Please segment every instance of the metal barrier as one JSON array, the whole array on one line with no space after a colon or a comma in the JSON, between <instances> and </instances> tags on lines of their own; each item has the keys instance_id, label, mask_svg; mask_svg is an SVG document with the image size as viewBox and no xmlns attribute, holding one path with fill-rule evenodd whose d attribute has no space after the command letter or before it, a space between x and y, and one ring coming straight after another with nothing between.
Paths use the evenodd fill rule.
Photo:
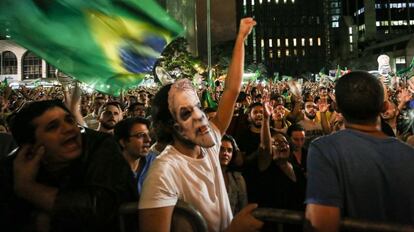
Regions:
<instances>
[{"instance_id":1,"label":"metal barrier","mask_svg":"<svg viewBox=\"0 0 414 232\"><path fill-rule=\"evenodd\" d=\"M183 201L179 200L174 208L171 225L171 231L182 232L208 232L207 224L201 213L197 210L191 205ZM120 216L120 232L129 232L127 226L126 218L129 216L134 216L138 219L138 202L130 202L124 204L120 206L119 212Z\"/></svg>"},{"instance_id":2,"label":"metal barrier","mask_svg":"<svg viewBox=\"0 0 414 232\"><path fill-rule=\"evenodd\" d=\"M300 225L305 223L305 218L303 212L287 210L267 208L258 208L252 213L255 217L263 221L271 222L279 224L277 228L279 232L283 232L283 224L293 224ZM414 232L414 226L410 225L404 225L369 221L345 218L341 220L340 227L341 230L352 231L367 231L390 232Z\"/></svg>"}]
</instances>

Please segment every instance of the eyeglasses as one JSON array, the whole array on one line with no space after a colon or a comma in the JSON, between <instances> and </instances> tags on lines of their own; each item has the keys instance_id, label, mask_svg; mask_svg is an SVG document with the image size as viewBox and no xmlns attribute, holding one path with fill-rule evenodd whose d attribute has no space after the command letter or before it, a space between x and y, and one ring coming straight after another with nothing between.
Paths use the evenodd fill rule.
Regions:
<instances>
[{"instance_id":1,"label":"eyeglasses","mask_svg":"<svg viewBox=\"0 0 414 232\"><path fill-rule=\"evenodd\" d=\"M128 137L134 137L138 139L149 138L150 138L150 137L149 133L142 132L138 132L140 133L133 134Z\"/></svg>"}]
</instances>

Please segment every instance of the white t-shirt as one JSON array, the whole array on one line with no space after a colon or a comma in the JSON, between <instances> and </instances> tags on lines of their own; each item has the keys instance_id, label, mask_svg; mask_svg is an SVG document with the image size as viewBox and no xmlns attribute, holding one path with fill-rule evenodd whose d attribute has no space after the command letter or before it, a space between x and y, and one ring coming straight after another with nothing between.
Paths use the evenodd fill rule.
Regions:
<instances>
[{"instance_id":1,"label":"white t-shirt","mask_svg":"<svg viewBox=\"0 0 414 232\"><path fill-rule=\"evenodd\" d=\"M214 146L208 149L202 148L204 157L199 159L192 158L181 153L172 146L168 145L152 164L145 180L139 202L139 209L156 208L162 207L175 206L178 198L192 205L199 210L207 222L209 231L224 231L229 225L233 217L219 161L219 152L221 141L221 136L214 124L210 123L216 142Z\"/></svg>"}]
</instances>

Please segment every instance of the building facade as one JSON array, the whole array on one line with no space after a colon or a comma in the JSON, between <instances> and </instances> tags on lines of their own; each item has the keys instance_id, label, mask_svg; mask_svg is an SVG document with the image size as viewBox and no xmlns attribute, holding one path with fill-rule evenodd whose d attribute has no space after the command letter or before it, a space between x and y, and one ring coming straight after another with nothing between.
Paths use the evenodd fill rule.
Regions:
<instances>
[{"instance_id":1,"label":"building facade","mask_svg":"<svg viewBox=\"0 0 414 232\"><path fill-rule=\"evenodd\" d=\"M413 58L414 54L414 2L411 0L345 0L344 25L344 29L341 35L344 39L342 45L342 61L350 63L354 69L371 69L377 65L376 57L382 54L387 54L391 59L390 63L393 70L397 71L408 66Z\"/></svg>"},{"instance_id":2,"label":"building facade","mask_svg":"<svg viewBox=\"0 0 414 232\"><path fill-rule=\"evenodd\" d=\"M0 40L0 80L8 79L10 81L18 81L41 78L54 77L56 69L45 61L26 49L16 44L10 40Z\"/></svg>"},{"instance_id":3,"label":"building facade","mask_svg":"<svg viewBox=\"0 0 414 232\"><path fill-rule=\"evenodd\" d=\"M251 16L255 18L257 24L247 42L247 58L255 62L265 64L269 69L270 73L278 73L284 75L297 75L307 72L318 72L321 68L325 66L330 55L330 36L329 29L332 24L339 22L339 20L332 21L335 12L330 19L326 13L330 8L326 0L313 0L311 5L308 0L237 0L237 19L247 16Z\"/></svg>"}]
</instances>

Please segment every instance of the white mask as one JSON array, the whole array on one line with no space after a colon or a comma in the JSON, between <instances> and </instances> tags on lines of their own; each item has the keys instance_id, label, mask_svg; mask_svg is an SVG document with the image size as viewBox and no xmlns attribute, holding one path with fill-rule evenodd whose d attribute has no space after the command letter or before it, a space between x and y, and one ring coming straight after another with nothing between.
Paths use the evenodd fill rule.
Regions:
<instances>
[{"instance_id":1,"label":"white mask","mask_svg":"<svg viewBox=\"0 0 414 232\"><path fill-rule=\"evenodd\" d=\"M191 83L188 79L182 79L177 81L172 85L168 95L168 102L169 110L175 120L175 125L174 127L178 134L187 142L204 147L212 147L215 143L208 120L205 114L202 110L200 101Z\"/></svg>"}]
</instances>

